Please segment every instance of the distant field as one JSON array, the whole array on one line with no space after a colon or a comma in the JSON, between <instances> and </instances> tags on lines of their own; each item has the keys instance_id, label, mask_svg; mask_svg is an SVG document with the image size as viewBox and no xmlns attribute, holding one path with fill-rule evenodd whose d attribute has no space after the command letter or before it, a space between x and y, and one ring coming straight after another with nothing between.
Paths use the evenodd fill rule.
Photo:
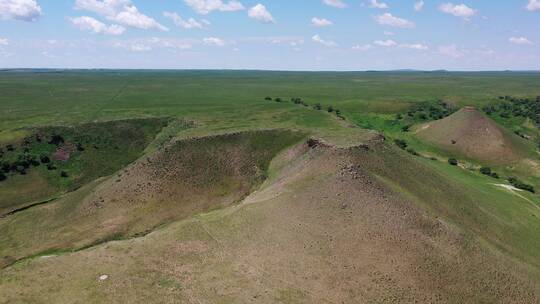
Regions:
<instances>
[{"instance_id":1,"label":"distant field","mask_svg":"<svg viewBox=\"0 0 540 304\"><path fill-rule=\"evenodd\" d=\"M285 98L300 97L311 103L336 106L353 118L369 113L392 113L405 109L413 103L431 100L442 99L454 102L459 105L483 105L500 95L511 95L521 97L531 97L540 95L540 73L501 72L497 73L395 72L362 72L334 73L231 71L80 71L40 72L0 72L0 130L32 125L67 123L153 115L160 116L187 116L227 126L242 126L258 121L267 121L274 124L296 124L302 126L329 124L315 114L298 110L289 103L264 103L265 96Z\"/></svg>"},{"instance_id":2,"label":"distant field","mask_svg":"<svg viewBox=\"0 0 540 304\"><path fill-rule=\"evenodd\" d=\"M528 303L540 303L540 114L540 73L510 72L457 73L441 72L349 72L173 71L27 71L0 71L0 303L146 302L227 303Z\"/></svg>"}]
</instances>

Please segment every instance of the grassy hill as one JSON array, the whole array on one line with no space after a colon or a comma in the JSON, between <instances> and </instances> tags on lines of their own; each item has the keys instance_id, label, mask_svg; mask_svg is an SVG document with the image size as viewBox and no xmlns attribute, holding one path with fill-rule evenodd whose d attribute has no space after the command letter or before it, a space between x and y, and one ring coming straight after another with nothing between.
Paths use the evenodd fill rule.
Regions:
<instances>
[{"instance_id":1,"label":"grassy hill","mask_svg":"<svg viewBox=\"0 0 540 304\"><path fill-rule=\"evenodd\" d=\"M414 132L419 138L430 144L435 145L445 150L466 158L476 160L487 163L504 164L512 163L517 161L532 154L525 140L499 126L498 124L476 109L472 107L466 107L443 119L419 125Z\"/></svg>"},{"instance_id":2,"label":"grassy hill","mask_svg":"<svg viewBox=\"0 0 540 304\"><path fill-rule=\"evenodd\" d=\"M126 303L133 302L166 303L540 303L540 198L535 194L514 188L506 179L513 176L540 186L540 168L534 134L540 134L529 117L511 116L507 106L494 107L490 117L464 105L482 109L508 95L522 108L520 98L528 98L527 110L540 94L540 73L359 72L327 73L237 71L63 71L52 73L0 72L0 141L2 160L17 165L0 184L0 303ZM480 173L480 166L489 166L499 174L499 179ZM450 165L447 158L458 158L459 166ZM532 136L518 136L523 128Z\"/></svg>"}]
</instances>

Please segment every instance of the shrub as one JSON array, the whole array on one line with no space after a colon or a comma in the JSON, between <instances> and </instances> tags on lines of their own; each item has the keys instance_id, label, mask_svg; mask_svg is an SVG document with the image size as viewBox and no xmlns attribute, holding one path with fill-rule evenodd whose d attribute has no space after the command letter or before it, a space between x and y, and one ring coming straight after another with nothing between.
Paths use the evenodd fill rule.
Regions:
<instances>
[{"instance_id":1,"label":"shrub","mask_svg":"<svg viewBox=\"0 0 540 304\"><path fill-rule=\"evenodd\" d=\"M404 132L409 132L410 128L410 126L408 125L404 126L400 129Z\"/></svg>"},{"instance_id":2,"label":"shrub","mask_svg":"<svg viewBox=\"0 0 540 304\"><path fill-rule=\"evenodd\" d=\"M64 171L61 171L60 176L64 178L67 178L68 177L68 173Z\"/></svg>"},{"instance_id":3,"label":"shrub","mask_svg":"<svg viewBox=\"0 0 540 304\"><path fill-rule=\"evenodd\" d=\"M312 107L316 110L322 110L322 107L320 103L317 103Z\"/></svg>"},{"instance_id":4,"label":"shrub","mask_svg":"<svg viewBox=\"0 0 540 304\"><path fill-rule=\"evenodd\" d=\"M53 144L57 146L64 143L65 142L64 138L60 135L55 134L55 135L52 136L50 142L49 140L49 144Z\"/></svg>"},{"instance_id":5,"label":"shrub","mask_svg":"<svg viewBox=\"0 0 540 304\"><path fill-rule=\"evenodd\" d=\"M483 167L481 168L480 169L480 173L484 174L485 175L491 175L492 173L491 168L487 167Z\"/></svg>"},{"instance_id":6,"label":"shrub","mask_svg":"<svg viewBox=\"0 0 540 304\"><path fill-rule=\"evenodd\" d=\"M6 180L7 178L7 176L2 172L0 172L0 182Z\"/></svg>"},{"instance_id":7,"label":"shrub","mask_svg":"<svg viewBox=\"0 0 540 304\"><path fill-rule=\"evenodd\" d=\"M81 152L85 150L81 143L77 143L76 148L79 152Z\"/></svg>"},{"instance_id":8,"label":"shrub","mask_svg":"<svg viewBox=\"0 0 540 304\"><path fill-rule=\"evenodd\" d=\"M275 98L275 101L277 102L281 102L284 101L280 98Z\"/></svg>"},{"instance_id":9,"label":"shrub","mask_svg":"<svg viewBox=\"0 0 540 304\"><path fill-rule=\"evenodd\" d=\"M40 159L41 163L45 164L50 163L50 158L48 156L44 155L43 155L39 157L41 158Z\"/></svg>"},{"instance_id":10,"label":"shrub","mask_svg":"<svg viewBox=\"0 0 540 304\"><path fill-rule=\"evenodd\" d=\"M58 168L52 164L49 163L47 166L47 169L51 171L54 170L55 170Z\"/></svg>"},{"instance_id":11,"label":"shrub","mask_svg":"<svg viewBox=\"0 0 540 304\"><path fill-rule=\"evenodd\" d=\"M419 156L419 153L414 150L415 149L409 148L405 150L407 151L407 152L415 156Z\"/></svg>"},{"instance_id":12,"label":"shrub","mask_svg":"<svg viewBox=\"0 0 540 304\"><path fill-rule=\"evenodd\" d=\"M515 187L519 189L527 191L533 193L535 193L535 190L533 186L525 183L515 177L510 177L508 180L509 183Z\"/></svg>"},{"instance_id":13,"label":"shrub","mask_svg":"<svg viewBox=\"0 0 540 304\"><path fill-rule=\"evenodd\" d=\"M15 149L13 145L12 144L8 144L6 147L7 151L14 151Z\"/></svg>"},{"instance_id":14,"label":"shrub","mask_svg":"<svg viewBox=\"0 0 540 304\"><path fill-rule=\"evenodd\" d=\"M458 163L457 159L453 158L449 158L448 161L449 164L453 166L457 166L458 164Z\"/></svg>"},{"instance_id":15,"label":"shrub","mask_svg":"<svg viewBox=\"0 0 540 304\"><path fill-rule=\"evenodd\" d=\"M400 139L396 139L394 142L398 147L404 150L408 147L408 145L405 140Z\"/></svg>"},{"instance_id":16,"label":"shrub","mask_svg":"<svg viewBox=\"0 0 540 304\"><path fill-rule=\"evenodd\" d=\"M331 113L335 110L334 109L332 106L328 106L327 109L328 112Z\"/></svg>"},{"instance_id":17,"label":"shrub","mask_svg":"<svg viewBox=\"0 0 540 304\"><path fill-rule=\"evenodd\" d=\"M272 98L270 97L265 97L265 100L268 101L272 101Z\"/></svg>"}]
</instances>

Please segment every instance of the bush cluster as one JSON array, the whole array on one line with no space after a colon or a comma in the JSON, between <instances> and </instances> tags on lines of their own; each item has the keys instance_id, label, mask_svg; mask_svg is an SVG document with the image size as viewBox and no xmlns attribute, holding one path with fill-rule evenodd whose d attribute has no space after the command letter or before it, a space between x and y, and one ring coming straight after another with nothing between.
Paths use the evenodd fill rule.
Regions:
<instances>
[{"instance_id":1,"label":"bush cluster","mask_svg":"<svg viewBox=\"0 0 540 304\"><path fill-rule=\"evenodd\" d=\"M537 96L536 99L524 98L517 98L509 96L499 96L499 101L493 104L486 106L482 108L483 112L488 115L492 115L497 114L501 117L506 119L514 117L519 117L528 118L535 122L538 125L540 125L540 96Z\"/></svg>"},{"instance_id":2,"label":"bush cluster","mask_svg":"<svg viewBox=\"0 0 540 304\"><path fill-rule=\"evenodd\" d=\"M535 193L535 190L533 186L525 183L515 177L510 177L508 180L509 183L515 187L532 193Z\"/></svg>"},{"instance_id":3,"label":"bush cluster","mask_svg":"<svg viewBox=\"0 0 540 304\"><path fill-rule=\"evenodd\" d=\"M493 172L491 168L487 167L481 167L480 169L480 173L484 175L492 177L498 179L499 177L499 175L497 173Z\"/></svg>"}]
</instances>

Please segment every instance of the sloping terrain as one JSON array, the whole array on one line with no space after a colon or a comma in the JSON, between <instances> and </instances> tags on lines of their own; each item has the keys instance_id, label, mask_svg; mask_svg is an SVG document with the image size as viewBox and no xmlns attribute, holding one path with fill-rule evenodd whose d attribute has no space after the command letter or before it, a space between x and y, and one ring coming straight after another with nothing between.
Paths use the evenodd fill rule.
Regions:
<instances>
[{"instance_id":1,"label":"sloping terrain","mask_svg":"<svg viewBox=\"0 0 540 304\"><path fill-rule=\"evenodd\" d=\"M269 162L280 150L299 141L305 134L277 130L239 133L176 141L148 156L140 159L120 172L106 179L92 183L55 201L14 214L0 220L0 266L5 266L26 257L79 249L108 240L143 235L158 226L202 212L229 205L243 198L264 180Z\"/></svg>"},{"instance_id":2,"label":"sloping terrain","mask_svg":"<svg viewBox=\"0 0 540 304\"><path fill-rule=\"evenodd\" d=\"M427 123L418 127L415 132L418 137L428 143L436 146L442 149L470 159L491 163L501 164L515 162L528 155L527 149L524 140L515 135L510 133L502 128L489 118L474 108L470 107L466 107L443 119Z\"/></svg>"},{"instance_id":3,"label":"sloping terrain","mask_svg":"<svg viewBox=\"0 0 540 304\"><path fill-rule=\"evenodd\" d=\"M352 148L339 149L321 145L315 141L284 151L271 164L271 174L260 190L253 192L242 203L173 223L141 238L111 242L81 251L31 259L0 270L0 303L24 302L87 303L113 302L184 303L533 303L540 303L540 277L538 265L538 239L528 234L520 234L521 229L537 234L540 230L538 220L525 221L523 215L540 217L539 209L525 204L500 191L501 200L515 210L503 217L495 207L499 203L481 189L466 185L459 179L452 179L430 165L380 141ZM191 187L180 188L179 193L215 181L217 164L237 163L233 156L239 154L237 138L232 136L222 139L207 168L210 178L195 179ZM150 199L145 193L120 190L139 181L136 177L132 182L106 191L112 196L131 192L134 202L122 201L132 207ZM192 163L195 157L204 162L209 159L198 154L210 147L196 149L198 140L181 144L199 153L179 149L187 156L173 159L184 164ZM153 179L142 164L135 164L133 172ZM169 163L170 158L151 157L150 162ZM90 198L81 210L94 210ZM174 205L163 200L159 206L170 208ZM234 172L255 172L249 166ZM111 186L96 190L96 198ZM162 182L182 175L166 175ZM110 200L102 206L121 204ZM174 191L169 183L162 191ZM514 244L509 239L515 239L527 245ZM122 173L122 180L129 178L126 173ZM487 229L498 227L492 234ZM194 171L200 166L187 167ZM227 145L232 139L233 147Z\"/></svg>"},{"instance_id":4,"label":"sloping terrain","mask_svg":"<svg viewBox=\"0 0 540 304\"><path fill-rule=\"evenodd\" d=\"M0 156L1 172L7 179L0 181L0 216L48 199L63 192L73 190L97 178L109 175L124 167L141 156L143 151L159 132L168 123L168 119L160 118L149 118L90 123L68 126L54 126L34 128L26 130L24 137L2 146Z\"/></svg>"}]
</instances>

